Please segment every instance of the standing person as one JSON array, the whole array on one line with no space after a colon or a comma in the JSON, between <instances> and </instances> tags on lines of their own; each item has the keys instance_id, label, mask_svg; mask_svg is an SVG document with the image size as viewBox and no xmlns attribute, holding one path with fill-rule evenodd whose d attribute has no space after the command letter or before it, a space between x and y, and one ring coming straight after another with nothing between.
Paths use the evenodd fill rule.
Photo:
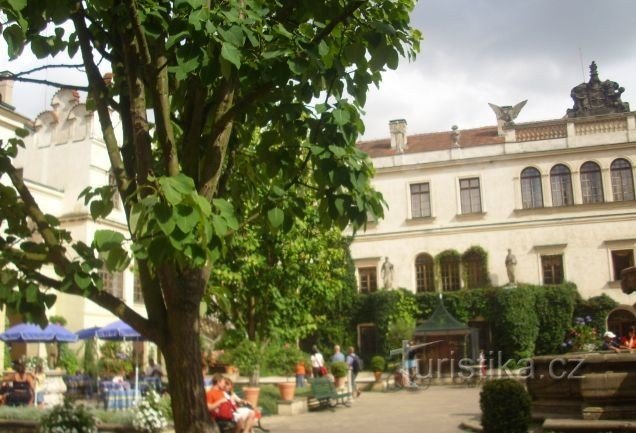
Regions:
<instances>
[{"instance_id":1,"label":"standing person","mask_svg":"<svg viewBox=\"0 0 636 433\"><path fill-rule=\"evenodd\" d=\"M348 354L346 358L346 361L349 367L350 376L351 378L350 383L351 389L351 393L357 397L361 394L357 387L356 378L358 374L361 369L361 360L355 352L353 346L348 346Z\"/></svg>"},{"instance_id":2,"label":"standing person","mask_svg":"<svg viewBox=\"0 0 636 433\"><path fill-rule=\"evenodd\" d=\"M310 358L312 367L312 373L314 377L323 377L326 373L326 369L323 356L319 351L315 344L312 348L312 354Z\"/></svg>"},{"instance_id":3,"label":"standing person","mask_svg":"<svg viewBox=\"0 0 636 433\"><path fill-rule=\"evenodd\" d=\"M482 378L486 376L487 371L485 354L483 349L481 349L479 355L478 360L480 371L480 375Z\"/></svg>"},{"instance_id":4,"label":"standing person","mask_svg":"<svg viewBox=\"0 0 636 433\"><path fill-rule=\"evenodd\" d=\"M335 345L334 348L334 353L331 358L331 363L340 362L345 362L345 357L343 353L342 354L341 349L339 345Z\"/></svg>"},{"instance_id":5,"label":"standing person","mask_svg":"<svg viewBox=\"0 0 636 433\"><path fill-rule=\"evenodd\" d=\"M305 387L304 386L306 372L305 365L305 361L301 358L295 365L296 387L299 388Z\"/></svg>"}]
</instances>

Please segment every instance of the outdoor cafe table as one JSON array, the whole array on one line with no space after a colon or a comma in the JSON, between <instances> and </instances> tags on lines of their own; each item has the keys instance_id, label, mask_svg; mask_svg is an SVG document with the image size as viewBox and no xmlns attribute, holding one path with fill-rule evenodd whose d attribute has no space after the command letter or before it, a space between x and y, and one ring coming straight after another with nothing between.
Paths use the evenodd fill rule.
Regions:
<instances>
[{"instance_id":1,"label":"outdoor cafe table","mask_svg":"<svg viewBox=\"0 0 636 433\"><path fill-rule=\"evenodd\" d=\"M135 391L129 387L121 387L109 381L105 381L101 384L104 395L104 401L105 409L109 411L124 410L133 407L135 398Z\"/></svg>"}]
</instances>

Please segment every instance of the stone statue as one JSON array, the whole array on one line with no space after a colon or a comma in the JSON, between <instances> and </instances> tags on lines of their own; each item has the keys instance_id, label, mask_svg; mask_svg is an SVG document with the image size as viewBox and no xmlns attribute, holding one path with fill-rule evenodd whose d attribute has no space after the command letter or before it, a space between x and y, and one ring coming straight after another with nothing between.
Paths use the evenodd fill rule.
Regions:
<instances>
[{"instance_id":1,"label":"stone statue","mask_svg":"<svg viewBox=\"0 0 636 433\"><path fill-rule=\"evenodd\" d=\"M597 66L593 61L590 66L590 80L586 83L582 83L574 87L571 91L571 97L574 103L573 108L567 110L566 116L571 118L574 117L581 117L615 113L629 112L629 104L621 101L621 95L625 89L619 86L616 82L608 80L602 81L599 79Z\"/></svg>"},{"instance_id":2,"label":"stone statue","mask_svg":"<svg viewBox=\"0 0 636 433\"><path fill-rule=\"evenodd\" d=\"M489 102L489 105L496 115L497 118L498 132L499 135L503 135L503 129L509 127L514 124L514 120L518 115L527 102L527 99L513 106L498 106Z\"/></svg>"},{"instance_id":3,"label":"stone statue","mask_svg":"<svg viewBox=\"0 0 636 433\"><path fill-rule=\"evenodd\" d=\"M451 128L452 132L451 131L451 136L452 146L457 148L460 147L460 141L459 143L460 137L460 133L457 125L453 125Z\"/></svg>"},{"instance_id":4,"label":"stone statue","mask_svg":"<svg viewBox=\"0 0 636 433\"><path fill-rule=\"evenodd\" d=\"M509 281L510 286L511 285L515 284L515 269L517 262L516 257L512 254L511 249L508 249L508 253L505 259L505 264Z\"/></svg>"},{"instance_id":5,"label":"stone statue","mask_svg":"<svg viewBox=\"0 0 636 433\"><path fill-rule=\"evenodd\" d=\"M390 263L388 257L385 257L385 261L381 268L381 276L383 280L383 289L391 289L393 285L393 279L394 267L392 263Z\"/></svg>"}]
</instances>

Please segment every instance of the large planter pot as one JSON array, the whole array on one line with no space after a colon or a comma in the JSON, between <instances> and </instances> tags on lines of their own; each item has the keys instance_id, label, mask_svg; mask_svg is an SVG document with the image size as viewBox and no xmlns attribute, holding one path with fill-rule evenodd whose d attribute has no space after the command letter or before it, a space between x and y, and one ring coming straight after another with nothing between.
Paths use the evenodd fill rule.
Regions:
<instances>
[{"instance_id":1,"label":"large planter pot","mask_svg":"<svg viewBox=\"0 0 636 433\"><path fill-rule=\"evenodd\" d=\"M260 390L260 388L256 387L247 387L243 388L243 398L248 402L255 408L258 407L258 401Z\"/></svg>"},{"instance_id":2,"label":"large planter pot","mask_svg":"<svg viewBox=\"0 0 636 433\"><path fill-rule=\"evenodd\" d=\"M290 401L294 399L296 384L293 382L283 382L278 384L280 395L281 400L286 401Z\"/></svg>"},{"instance_id":3,"label":"large planter pot","mask_svg":"<svg viewBox=\"0 0 636 433\"><path fill-rule=\"evenodd\" d=\"M345 383L346 379L345 377L334 377L334 379L335 387L339 389L345 387Z\"/></svg>"},{"instance_id":4,"label":"large planter pot","mask_svg":"<svg viewBox=\"0 0 636 433\"><path fill-rule=\"evenodd\" d=\"M382 372L380 371L375 371L374 374L376 384L381 382Z\"/></svg>"}]
</instances>

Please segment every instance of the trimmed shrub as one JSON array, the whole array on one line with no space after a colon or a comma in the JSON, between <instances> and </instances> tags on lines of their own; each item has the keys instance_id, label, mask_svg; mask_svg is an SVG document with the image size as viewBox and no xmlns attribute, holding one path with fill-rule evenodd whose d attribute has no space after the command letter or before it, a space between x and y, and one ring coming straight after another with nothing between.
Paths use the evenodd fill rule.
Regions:
<instances>
[{"instance_id":1,"label":"trimmed shrub","mask_svg":"<svg viewBox=\"0 0 636 433\"><path fill-rule=\"evenodd\" d=\"M502 379L488 382L485 384L480 394L480 406L482 413L482 424L484 433L527 433L531 419L531 398L527 392L521 384L511 379Z\"/></svg>"},{"instance_id":2,"label":"trimmed shrub","mask_svg":"<svg viewBox=\"0 0 636 433\"><path fill-rule=\"evenodd\" d=\"M533 288L525 286L512 289L500 290L496 297L495 316L497 320L492 321L493 332L495 347L502 351L504 359L511 358L515 359L526 358L533 356L539 329L539 323L535 306L535 294Z\"/></svg>"},{"instance_id":3,"label":"trimmed shrub","mask_svg":"<svg viewBox=\"0 0 636 433\"><path fill-rule=\"evenodd\" d=\"M561 352L564 335L569 331L571 324L574 307L576 300L579 296L574 285L567 285L564 287L555 287L549 286L536 288L536 309L539 325L539 331L536 342L535 352L537 355L550 354L555 354Z\"/></svg>"},{"instance_id":4,"label":"trimmed shrub","mask_svg":"<svg viewBox=\"0 0 636 433\"><path fill-rule=\"evenodd\" d=\"M331 364L330 370L334 377L339 378L344 377L347 375L348 369L348 364L342 361L338 361Z\"/></svg>"},{"instance_id":5,"label":"trimmed shrub","mask_svg":"<svg viewBox=\"0 0 636 433\"><path fill-rule=\"evenodd\" d=\"M372 371L376 372L377 371L381 372L385 370L386 366L386 362L384 357L377 355L371 358L370 366L371 370Z\"/></svg>"}]
</instances>

